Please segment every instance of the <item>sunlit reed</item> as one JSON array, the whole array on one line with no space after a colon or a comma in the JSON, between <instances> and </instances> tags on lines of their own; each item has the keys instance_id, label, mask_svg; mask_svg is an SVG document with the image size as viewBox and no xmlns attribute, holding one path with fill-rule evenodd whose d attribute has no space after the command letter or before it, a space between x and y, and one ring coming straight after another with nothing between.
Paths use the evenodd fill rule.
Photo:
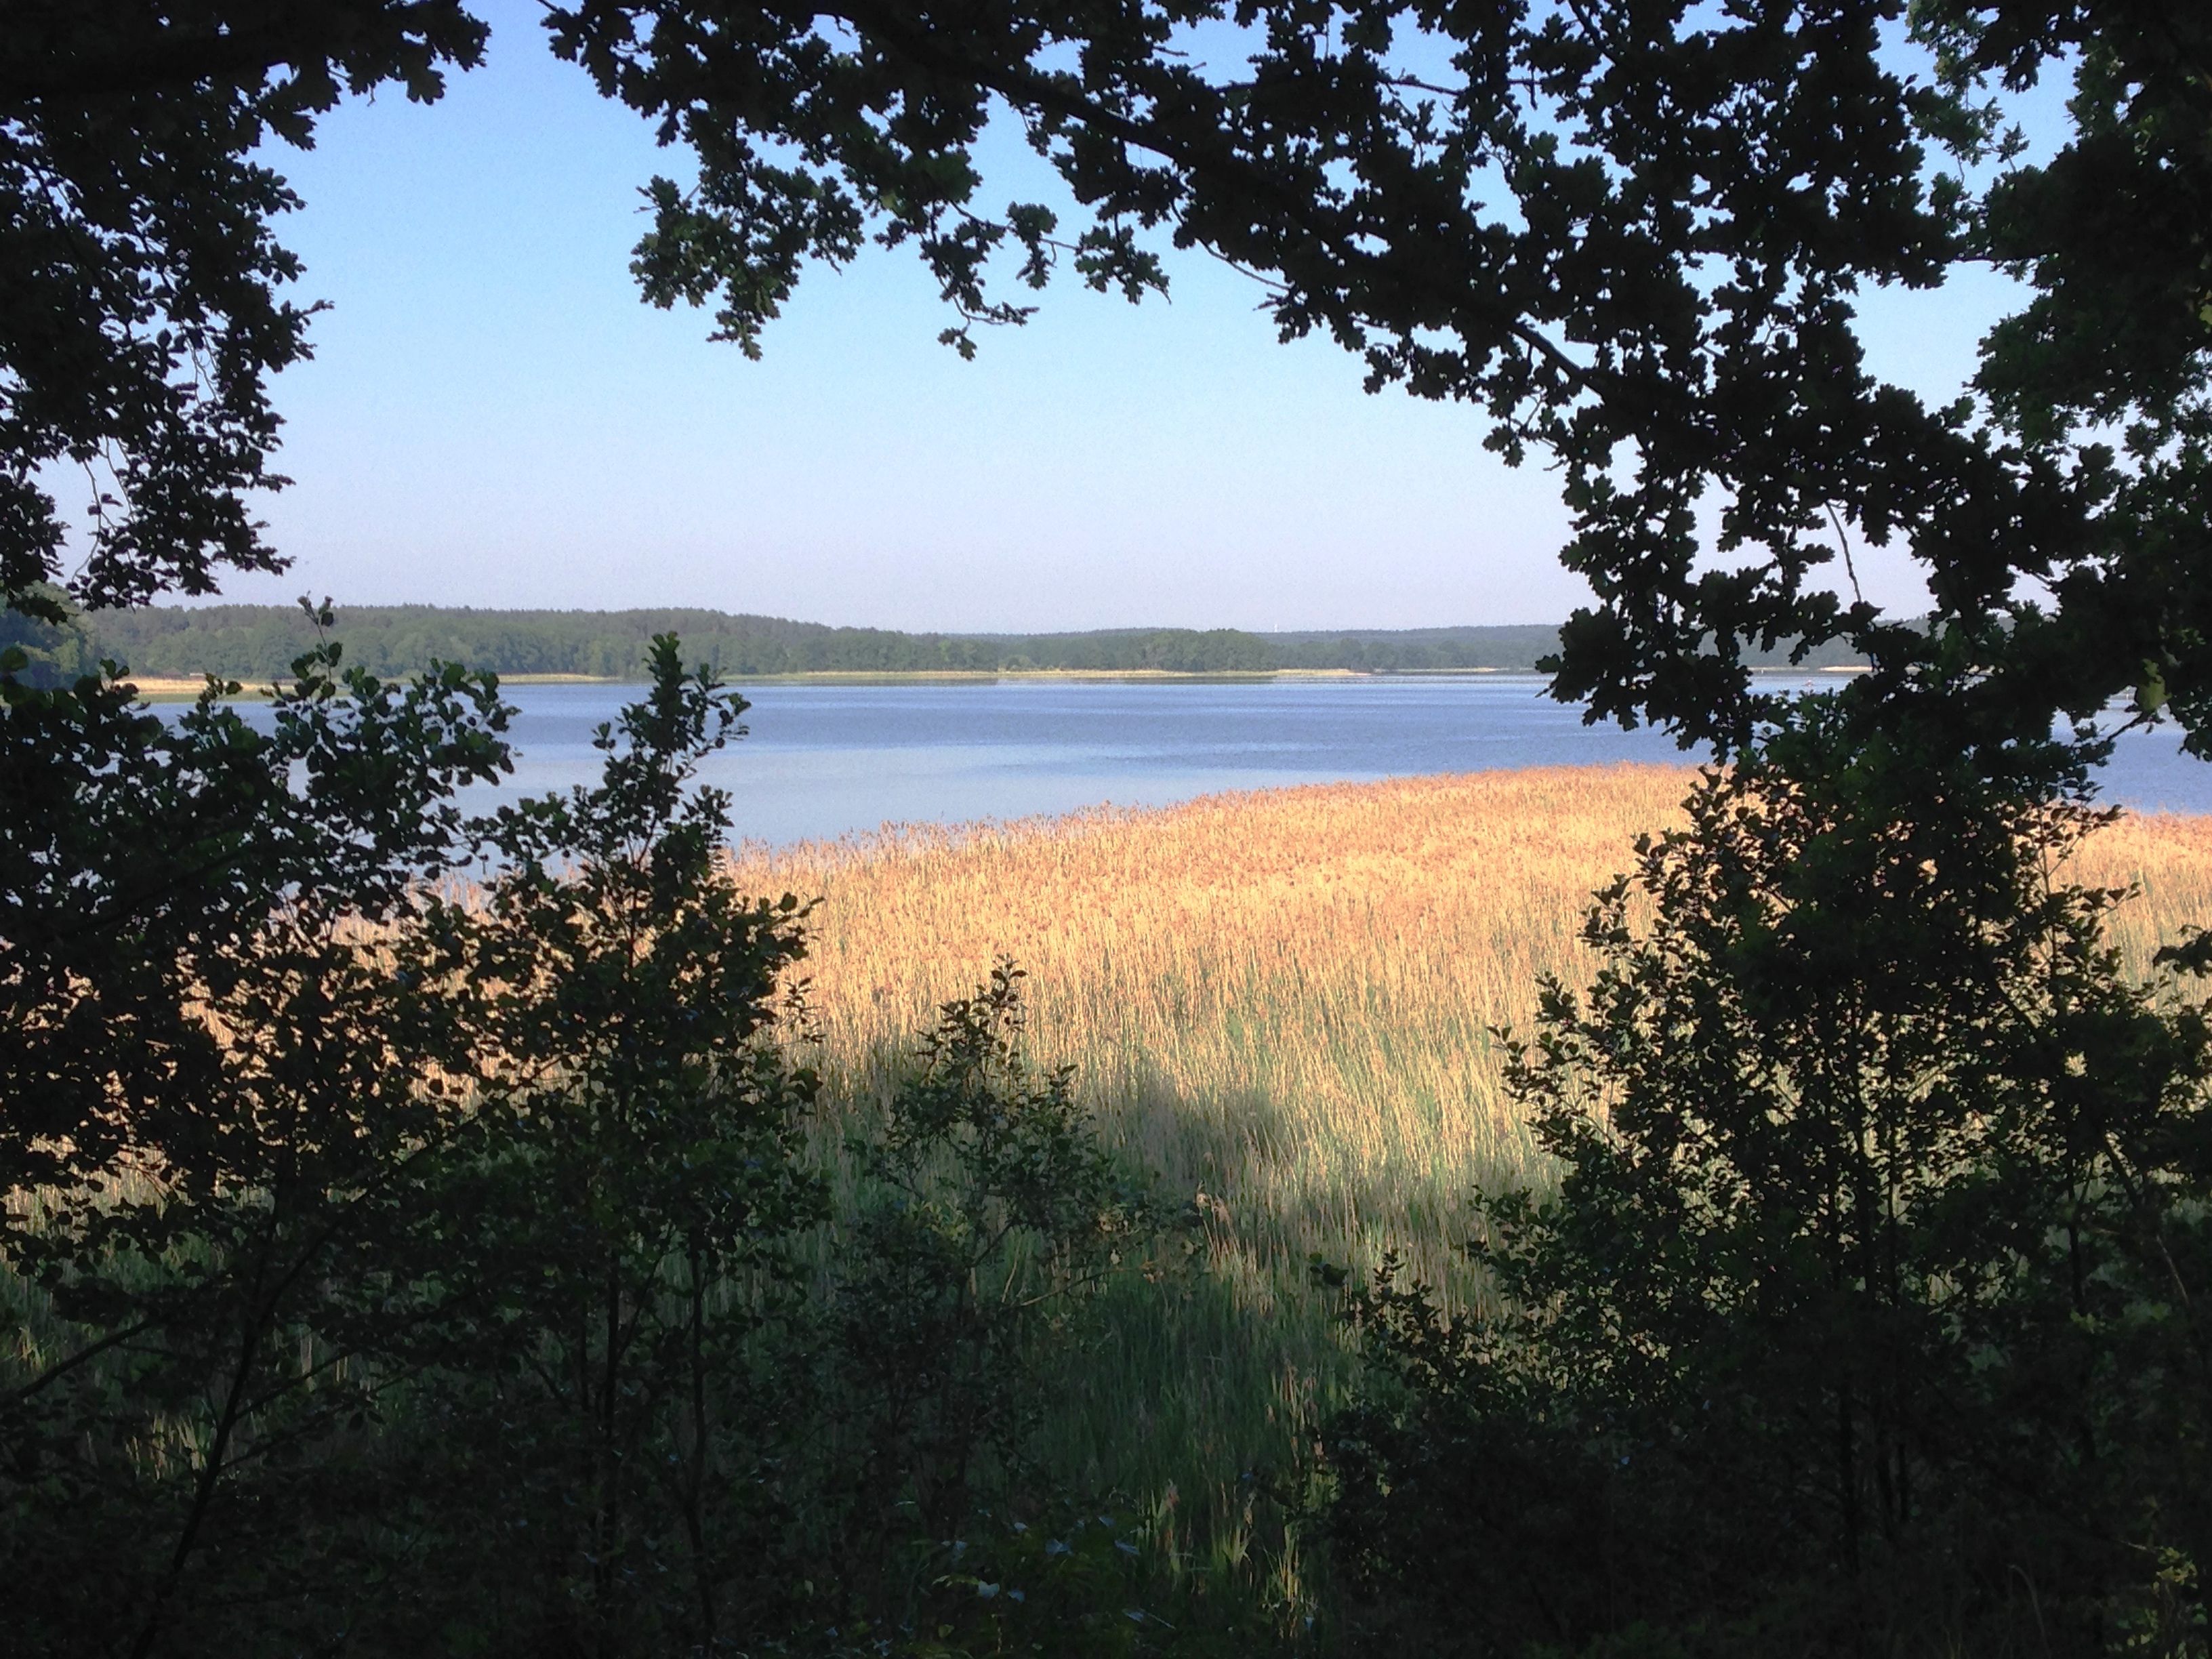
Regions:
<instances>
[{"instance_id":1,"label":"sunlit reed","mask_svg":"<svg viewBox=\"0 0 2212 1659\"><path fill-rule=\"evenodd\" d=\"M820 896L808 972L834 1094L866 1099L940 1000L966 992L1002 953L1028 970L1031 1047L1042 1063L1073 1062L1106 1135L1200 1214L1210 1241L1206 1272L1164 1289L1129 1290L1110 1342L1075 1368L1058 1449L1075 1474L1151 1494L1198 1486L1215 1551L1237 1551L1242 1474L1293 1450L1296 1427L1344 1385L1348 1368L1305 1265L1311 1255L1358 1265L1396 1247L1423 1276L1453 1287L1466 1194L1476 1185L1530 1175L1530 1145L1502 1089L1496 1026L1529 1027L1540 975L1581 981L1592 963L1577 933L1592 890L1628 864L1635 836L1678 821L1688 769L1624 766L1533 769L1217 795L1164 810L1101 809L1063 818L951 828L920 826L737 857L738 878L753 890ZM2083 879L2143 886L2115 931L2135 963L2191 918L2212 916L2212 820L2134 817L2095 838L2080 862Z\"/></svg>"}]
</instances>

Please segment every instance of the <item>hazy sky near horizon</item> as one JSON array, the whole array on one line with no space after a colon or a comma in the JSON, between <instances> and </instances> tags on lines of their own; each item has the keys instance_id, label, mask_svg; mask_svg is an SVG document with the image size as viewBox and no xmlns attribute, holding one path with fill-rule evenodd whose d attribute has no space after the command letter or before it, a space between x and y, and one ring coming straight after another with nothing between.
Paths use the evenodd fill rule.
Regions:
<instances>
[{"instance_id":1,"label":"hazy sky near horizon","mask_svg":"<svg viewBox=\"0 0 2212 1659\"><path fill-rule=\"evenodd\" d=\"M876 251L848 270L812 271L755 362L708 339L708 313L644 306L627 270L647 177L683 170L634 114L599 100L579 70L552 59L526 0L495 0L488 62L427 108L392 94L334 112L313 152L270 155L307 202L279 230L308 266L302 295L330 302L312 326L316 356L276 381L291 487L264 511L290 573L228 580L224 598L262 601L328 592L343 602L596 608L684 604L889 628L985 630L1122 626L1395 627L1559 620L1583 595L1555 562L1565 520L1541 466L1511 471L1480 449L1481 420L1471 410L1361 392L1359 362L1324 341L1279 344L1249 281L1197 255L1176 262L1171 300L1136 306L1058 283L1026 328L981 331L978 361L964 363L934 337L950 319L911 258ZM1877 368L1931 393L1957 385L1997 295L1990 289L1882 304L1869 343ZM1862 556L1869 599L1910 607L1920 594L1901 559ZM992 180L993 199L1037 190L1028 173Z\"/></svg>"}]
</instances>

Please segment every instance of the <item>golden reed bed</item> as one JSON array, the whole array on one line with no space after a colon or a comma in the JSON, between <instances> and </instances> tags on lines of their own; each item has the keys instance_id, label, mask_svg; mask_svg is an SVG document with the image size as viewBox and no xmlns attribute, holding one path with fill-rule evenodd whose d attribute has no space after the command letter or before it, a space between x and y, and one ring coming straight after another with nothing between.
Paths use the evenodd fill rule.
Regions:
<instances>
[{"instance_id":1,"label":"golden reed bed","mask_svg":"<svg viewBox=\"0 0 2212 1659\"><path fill-rule=\"evenodd\" d=\"M1574 933L1588 890L1617 866L1636 831L1667 821L1687 776L1671 769L1554 769L1217 795L1166 810L1098 810L1064 818L949 830L923 827L740 859L740 880L752 888L821 896L809 972L833 1067L865 1073L926 1023L934 1005L984 978L996 953L1010 954L1029 974L1032 1047L1041 1060L1073 1062L1109 1133L1160 1171L1172 1188L1261 1212L1250 1218L1301 1255L1315 1224L1338 1237L1404 1216L1409 1195L1454 1188L1522 1150L1517 1127L1501 1109L1489 1025L1527 1018L1537 972L1581 967Z\"/></svg>"},{"instance_id":2,"label":"golden reed bed","mask_svg":"<svg viewBox=\"0 0 2212 1659\"><path fill-rule=\"evenodd\" d=\"M1352 1372L1322 1296L1306 1279L1308 1255L1356 1262L1397 1247L1423 1276L1449 1286L1470 1187L1525 1171L1528 1143L1501 1089L1492 1025L1529 1026L1540 973L1580 981L1590 964L1576 935L1591 890L1628 864L1635 835L1671 823L1694 775L1686 768L1551 769L1217 795L1166 810L1111 810L996 826L921 828L737 857L738 878L752 890L820 896L809 969L830 1075L866 1097L943 999L965 993L1003 952L1029 971L1031 1050L1042 1063L1073 1062L1107 1135L1158 1173L1167 1194L1199 1198L1212 1243L1206 1273L1133 1294L1113 1313L1112 1339L1072 1366L1048 1455L1073 1480L1160 1504L1179 1490L1187 1534L1296 1590L1295 1548L1253 1528L1249 1468L1281 1465L1318 1406L1337 1395ZM2143 885L2119 931L2134 960L2191 919L2212 920L2212 819L2131 818L2094 840L2080 873L2093 882Z\"/></svg>"},{"instance_id":3,"label":"golden reed bed","mask_svg":"<svg viewBox=\"0 0 2212 1659\"><path fill-rule=\"evenodd\" d=\"M1694 775L1686 768L1551 768L1216 795L1165 810L1108 810L1000 826L909 829L738 859L748 887L821 896L809 971L833 1069L865 1075L927 1022L934 1004L980 981L1000 952L1028 970L1036 1054L1074 1062L1109 1133L1183 1192L1201 1189L1244 1217L1244 1242L1304 1250L1316 1225L1337 1238L1395 1234L1482 1176L1519 1166L1526 1143L1499 1091L1492 1025L1528 1027L1540 973L1579 980L1589 965L1576 935L1590 890L1627 864L1634 836L1669 823ZM2122 926L2132 956L2192 917L2212 921L2212 819L2132 817L2094 839L2081 866L2087 879L2144 885Z\"/></svg>"}]
</instances>

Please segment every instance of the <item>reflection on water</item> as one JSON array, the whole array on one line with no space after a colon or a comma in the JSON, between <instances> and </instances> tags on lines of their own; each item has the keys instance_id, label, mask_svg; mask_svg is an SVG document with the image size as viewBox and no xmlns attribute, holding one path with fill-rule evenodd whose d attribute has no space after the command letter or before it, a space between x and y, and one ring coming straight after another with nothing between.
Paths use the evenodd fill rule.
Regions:
<instances>
[{"instance_id":1,"label":"reflection on water","mask_svg":"<svg viewBox=\"0 0 2212 1659\"><path fill-rule=\"evenodd\" d=\"M707 763L705 777L734 796L737 834L775 843L868 830L890 822L951 822L1060 812L1097 804L1160 805L1222 790L1539 765L1691 760L1662 733L1582 725L1578 710L1550 701L1534 676L1216 682L1006 681L992 683L748 685L750 736ZM637 688L565 685L513 687L517 773L505 789L471 792L472 805L590 781L599 773L590 736ZM2172 730L2126 735L2104 781L2106 797L2143 810L2212 811L2212 768L2182 755Z\"/></svg>"}]
</instances>

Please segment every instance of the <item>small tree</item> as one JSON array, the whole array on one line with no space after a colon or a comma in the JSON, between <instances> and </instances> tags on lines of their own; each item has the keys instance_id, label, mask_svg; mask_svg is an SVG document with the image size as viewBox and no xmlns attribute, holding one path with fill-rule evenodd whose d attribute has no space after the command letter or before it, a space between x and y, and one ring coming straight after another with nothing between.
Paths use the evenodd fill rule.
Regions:
<instances>
[{"instance_id":1,"label":"small tree","mask_svg":"<svg viewBox=\"0 0 2212 1659\"><path fill-rule=\"evenodd\" d=\"M763 1540L732 1532L758 1470L730 1449L750 1443L747 1347L763 1323L757 1280L819 1210L816 1186L795 1164L792 1142L815 1085L773 1042L783 974L803 953L800 902L744 897L720 864L729 797L695 783L697 762L738 734L744 702L703 671L687 675L672 635L653 641L649 693L594 738L605 760L600 784L502 809L480 830L499 867L482 894L433 898L417 922L451 963L444 989L467 1042L473 1112L420 1201L394 1224L349 1328L386 1368L410 1379L391 1446L392 1580L409 1588L366 1622L386 1640L494 1640L515 1651L673 1651L714 1646L731 1611L728 1584Z\"/></svg>"},{"instance_id":2,"label":"small tree","mask_svg":"<svg viewBox=\"0 0 2212 1659\"><path fill-rule=\"evenodd\" d=\"M831 1297L838 1355L851 1389L841 1427L876 1513L857 1518L879 1535L952 1536L978 1497L1018 1466L1036 1398L1022 1386L1044 1329L1062 1327L1085 1294L1097 1288L1147 1218L1147 1205L1095 1139L1068 1066L1038 1075L1020 1053L1019 969L1001 962L986 988L945 1005L912 1074L893 1091L881 1126L854 1138L850 1148L862 1187L850 1243L841 1254Z\"/></svg>"},{"instance_id":3,"label":"small tree","mask_svg":"<svg viewBox=\"0 0 2212 1659\"><path fill-rule=\"evenodd\" d=\"M1332 1429L1338 1542L1377 1632L1417 1632L1432 1650L2100 1652L2203 1645L2212 1336L2199 1303L2212 1263L2205 1200L2212 1189L2212 1030L2198 1005L2129 982L2101 928L2119 893L2068 884L2063 862L2101 817L2074 804L2005 805L1961 765L1944 772L1923 756L1823 750L1817 725L1751 763L1705 776L1684 830L1639 844L1638 871L1602 892L1584 933L1604 962L1586 997L1548 983L1534 1043L1515 1045L1508 1080L1559 1170L1557 1193L1486 1195L1474 1254L1495 1285L1496 1311L1452 1322L1424 1290L1385 1275L1352 1306L1377 1339L1389 1381Z\"/></svg>"},{"instance_id":4,"label":"small tree","mask_svg":"<svg viewBox=\"0 0 2212 1659\"><path fill-rule=\"evenodd\" d=\"M300 1609L301 1559L339 1550L349 1510L322 1487L329 1454L366 1420L383 1382L337 1335L337 1314L392 1210L417 1200L439 1152L468 1114L469 1051L447 1005L419 990L447 973L439 939L410 930L420 884L447 873L461 854L455 785L496 776L506 763L503 708L490 680L443 668L402 688L339 669L339 647L327 643L299 660L264 731L228 706L217 685L174 723L148 711L112 670L46 691L0 678L0 1101L1 1279L20 1336L0 1365L0 1555L9 1585L10 1638L31 1651L222 1649L243 1626L281 1630Z\"/></svg>"},{"instance_id":5,"label":"small tree","mask_svg":"<svg viewBox=\"0 0 2212 1659\"><path fill-rule=\"evenodd\" d=\"M495 687L448 669L399 689L310 653L264 730L210 693L174 723L153 715L111 676L52 692L5 680L0 760L25 809L0 826L9 908L0 928L5 1295L19 1340L0 1363L0 1535L12 1639L32 1652L289 1653L344 1643L356 1651L660 1654L850 1642L856 1620L902 1642L923 1617L996 1644L1005 1620L945 1559L948 1543L1024 1483L1035 1361L1143 1212L1090 1133L1066 1073L1035 1073L1019 1054L1016 971L945 1008L911 1073L848 1146L860 1191L833 1227L826 1168L803 1148L817 1080L799 1063L804 904L742 895L722 854L730 799L696 781L698 762L738 734L744 703L659 638L646 697L599 732L599 783L465 821L452 791L505 763ZM1094 1585L1097 1567L1037 1558L1032 1583ZM490 858L475 886L446 884L471 851ZM1111 1634L1121 1604L1071 1612Z\"/></svg>"}]
</instances>

